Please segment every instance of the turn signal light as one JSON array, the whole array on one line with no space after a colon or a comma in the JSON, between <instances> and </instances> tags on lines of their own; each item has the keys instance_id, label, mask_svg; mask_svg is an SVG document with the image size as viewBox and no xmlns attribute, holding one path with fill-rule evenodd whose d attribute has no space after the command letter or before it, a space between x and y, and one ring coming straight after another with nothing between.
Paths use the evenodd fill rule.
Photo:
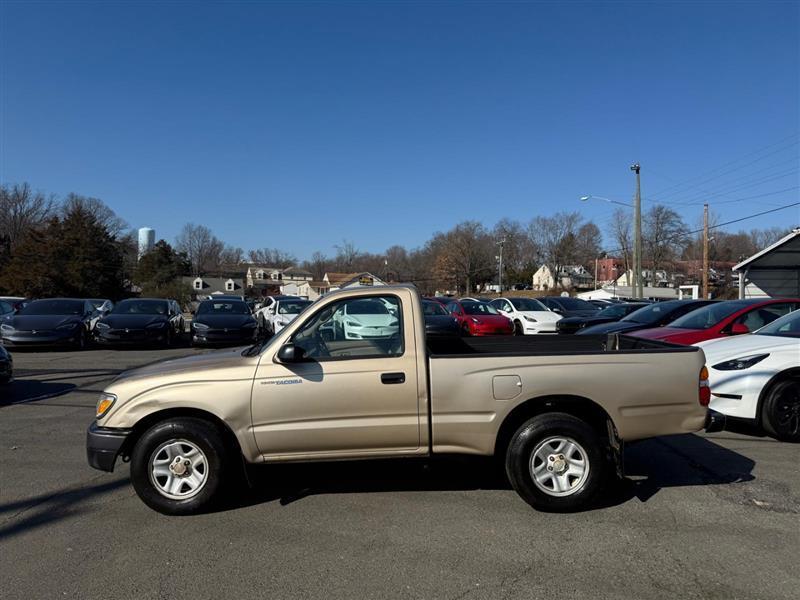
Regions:
<instances>
[{"instance_id":1,"label":"turn signal light","mask_svg":"<svg viewBox=\"0 0 800 600\"><path fill-rule=\"evenodd\" d=\"M711 393L708 378L709 373L707 367L703 366L700 373L699 390L699 405L706 407L709 405L711 398Z\"/></svg>"},{"instance_id":2,"label":"turn signal light","mask_svg":"<svg viewBox=\"0 0 800 600\"><path fill-rule=\"evenodd\" d=\"M96 418L101 418L108 410L113 404L117 397L112 394L105 394L105 393L101 395L96 408Z\"/></svg>"}]
</instances>

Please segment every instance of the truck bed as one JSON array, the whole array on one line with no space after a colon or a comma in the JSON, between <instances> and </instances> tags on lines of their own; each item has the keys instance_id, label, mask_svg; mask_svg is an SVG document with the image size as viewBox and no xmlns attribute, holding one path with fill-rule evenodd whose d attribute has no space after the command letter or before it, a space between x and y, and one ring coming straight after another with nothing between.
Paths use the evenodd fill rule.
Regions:
<instances>
[{"instance_id":1,"label":"truck bed","mask_svg":"<svg viewBox=\"0 0 800 600\"><path fill-rule=\"evenodd\" d=\"M683 346L617 334L591 336L555 335L511 336L462 337L452 336L430 337L426 340L429 358L465 357L470 355L491 356L538 356L576 354L621 353L642 352L649 353L672 352L698 352L697 348L690 346Z\"/></svg>"}]
</instances>

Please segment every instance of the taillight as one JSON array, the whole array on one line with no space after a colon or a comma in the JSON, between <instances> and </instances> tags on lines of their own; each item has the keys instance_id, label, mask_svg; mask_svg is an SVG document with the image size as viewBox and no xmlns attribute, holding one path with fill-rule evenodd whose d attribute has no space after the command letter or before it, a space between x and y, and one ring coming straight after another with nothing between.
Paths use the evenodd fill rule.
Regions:
<instances>
[{"instance_id":1,"label":"taillight","mask_svg":"<svg viewBox=\"0 0 800 600\"><path fill-rule=\"evenodd\" d=\"M699 396L698 400L700 405L706 407L710 404L711 394L708 378L709 373L707 367L704 365L700 372L699 381Z\"/></svg>"}]
</instances>

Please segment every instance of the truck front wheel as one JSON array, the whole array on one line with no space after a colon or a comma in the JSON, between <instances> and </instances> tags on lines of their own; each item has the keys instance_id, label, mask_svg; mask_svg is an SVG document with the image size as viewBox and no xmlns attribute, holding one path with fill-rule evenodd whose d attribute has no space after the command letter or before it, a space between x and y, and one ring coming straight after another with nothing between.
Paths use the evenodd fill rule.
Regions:
<instances>
[{"instance_id":1,"label":"truck front wheel","mask_svg":"<svg viewBox=\"0 0 800 600\"><path fill-rule=\"evenodd\" d=\"M506 455L506 472L513 487L522 498L536 509L555 512L579 510L591 505L609 475L610 470L602 439L587 423L567 413L550 413L533 417L521 425L510 441Z\"/></svg>"},{"instance_id":2,"label":"truck front wheel","mask_svg":"<svg viewBox=\"0 0 800 600\"><path fill-rule=\"evenodd\" d=\"M229 453L216 426L202 419L186 417L167 420L153 426L143 434L134 447L131 457L131 480L134 488L141 500L151 508L163 514L176 515L191 514L210 509L218 499L223 486Z\"/></svg>"}]
</instances>

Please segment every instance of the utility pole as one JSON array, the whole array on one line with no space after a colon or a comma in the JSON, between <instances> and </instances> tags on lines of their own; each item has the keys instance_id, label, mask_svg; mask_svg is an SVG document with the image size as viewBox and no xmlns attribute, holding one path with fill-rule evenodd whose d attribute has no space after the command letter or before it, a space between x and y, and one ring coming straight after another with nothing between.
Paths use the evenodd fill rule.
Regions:
<instances>
[{"instance_id":1,"label":"utility pole","mask_svg":"<svg viewBox=\"0 0 800 600\"><path fill-rule=\"evenodd\" d=\"M506 241L506 237L502 237L497 243L500 248L499 256L498 275L498 285L499 293L502 293L503 289L502 279L503 265L503 248Z\"/></svg>"},{"instance_id":2,"label":"utility pole","mask_svg":"<svg viewBox=\"0 0 800 600\"><path fill-rule=\"evenodd\" d=\"M709 253L708 204L704 203L703 226L703 255L702 278L702 299L709 299L709 288L708 284L709 266Z\"/></svg>"},{"instance_id":3,"label":"utility pole","mask_svg":"<svg viewBox=\"0 0 800 600\"><path fill-rule=\"evenodd\" d=\"M634 297L640 299L644 297L642 275L642 250L641 227L641 203L640 180L640 166L638 162L630 167L636 176L636 190L634 208L634 255L633 260L634 264L633 275L633 284L636 290L632 290Z\"/></svg>"}]
</instances>

